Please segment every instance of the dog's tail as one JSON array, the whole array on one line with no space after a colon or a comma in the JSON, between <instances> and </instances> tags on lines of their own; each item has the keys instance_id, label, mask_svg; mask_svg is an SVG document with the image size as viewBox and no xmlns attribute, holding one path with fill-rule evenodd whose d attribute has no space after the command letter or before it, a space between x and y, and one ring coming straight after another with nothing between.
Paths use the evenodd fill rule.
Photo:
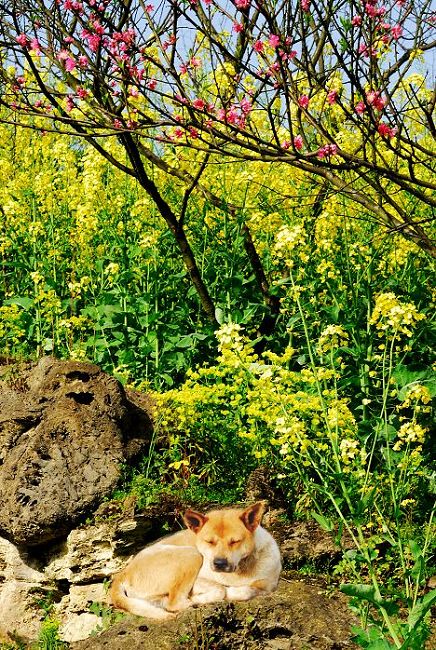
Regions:
<instances>
[{"instance_id":1,"label":"dog's tail","mask_svg":"<svg viewBox=\"0 0 436 650\"><path fill-rule=\"evenodd\" d=\"M123 580L122 573L116 575L113 579L109 592L112 605L117 608L124 610L135 615L161 620L168 620L174 618L175 614L172 613L143 599L135 597L131 597L127 595L126 586Z\"/></svg>"}]
</instances>

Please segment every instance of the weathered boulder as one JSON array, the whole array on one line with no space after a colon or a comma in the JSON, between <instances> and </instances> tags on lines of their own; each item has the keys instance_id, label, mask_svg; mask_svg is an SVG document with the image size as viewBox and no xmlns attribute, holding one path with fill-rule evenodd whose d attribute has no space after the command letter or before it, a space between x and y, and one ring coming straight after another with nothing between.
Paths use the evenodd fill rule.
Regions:
<instances>
[{"instance_id":1,"label":"weathered boulder","mask_svg":"<svg viewBox=\"0 0 436 650\"><path fill-rule=\"evenodd\" d=\"M347 605L347 599L341 594L329 597L325 595L322 583L314 581L310 585L304 580L281 580L277 592L245 602L233 604L223 603L188 610L172 621L161 623L129 615L99 635L71 644L71 650L155 650L187 649L194 647L212 647L223 650L304 650L345 650L357 647L351 642L351 625L356 622Z\"/></svg>"},{"instance_id":2,"label":"weathered boulder","mask_svg":"<svg viewBox=\"0 0 436 650\"><path fill-rule=\"evenodd\" d=\"M96 513L96 521L81 526L71 531L65 540L56 541L43 547L25 549L17 547L10 541L0 537L0 641L14 633L26 639L35 639L38 635L44 613L38 601L52 601L54 616L61 622L60 633L64 640L71 641L85 638L102 626L102 617L89 610L93 603L101 604L103 610L107 609L105 585L111 575L122 567L128 558L151 541L162 535L166 524L176 519L166 509L174 510L176 503L150 507L145 511L136 514L133 499L130 504L103 504Z\"/></svg>"},{"instance_id":3,"label":"weathered boulder","mask_svg":"<svg viewBox=\"0 0 436 650\"><path fill-rule=\"evenodd\" d=\"M149 441L152 433L151 404L146 396L125 391L121 384L92 364L58 360L46 356L36 364L28 364L20 368L3 369L0 384L0 534L20 546L37 546L64 536L114 489L120 477L121 466L141 450Z\"/></svg>"}]
</instances>

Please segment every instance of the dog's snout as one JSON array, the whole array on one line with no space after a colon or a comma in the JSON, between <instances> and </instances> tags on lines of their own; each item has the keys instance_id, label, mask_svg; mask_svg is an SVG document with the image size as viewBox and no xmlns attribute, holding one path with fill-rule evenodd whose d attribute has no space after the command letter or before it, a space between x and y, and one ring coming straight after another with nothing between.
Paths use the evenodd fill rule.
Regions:
<instances>
[{"instance_id":1,"label":"dog's snout","mask_svg":"<svg viewBox=\"0 0 436 650\"><path fill-rule=\"evenodd\" d=\"M229 568L229 564L227 559L225 558L214 558L213 562L213 566L216 571L224 571L228 569Z\"/></svg>"}]
</instances>

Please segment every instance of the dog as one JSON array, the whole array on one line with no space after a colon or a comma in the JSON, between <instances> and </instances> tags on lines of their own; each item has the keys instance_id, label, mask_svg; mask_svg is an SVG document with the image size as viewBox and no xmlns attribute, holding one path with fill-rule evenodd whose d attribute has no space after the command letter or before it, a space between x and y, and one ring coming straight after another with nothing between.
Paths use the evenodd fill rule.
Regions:
<instances>
[{"instance_id":1,"label":"dog","mask_svg":"<svg viewBox=\"0 0 436 650\"><path fill-rule=\"evenodd\" d=\"M140 551L113 580L110 589L110 598L113 606L139 616L163 620L172 618L179 612L192 606L220 601L246 601L256 596L274 591L277 586L281 569L281 560L279 548L272 536L261 525L266 504L259 502L247 508L228 508L213 510L204 514L188 509L183 518L187 528L164 538Z\"/></svg>"}]
</instances>

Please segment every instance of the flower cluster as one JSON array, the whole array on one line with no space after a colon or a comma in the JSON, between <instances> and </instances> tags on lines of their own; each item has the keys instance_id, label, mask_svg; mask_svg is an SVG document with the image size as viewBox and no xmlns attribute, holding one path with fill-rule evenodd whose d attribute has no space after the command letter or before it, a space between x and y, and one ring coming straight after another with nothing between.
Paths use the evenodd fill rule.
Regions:
<instances>
[{"instance_id":1,"label":"flower cluster","mask_svg":"<svg viewBox=\"0 0 436 650\"><path fill-rule=\"evenodd\" d=\"M349 339L349 336L342 326L331 324L326 327L322 332L319 338L317 347L318 351L321 355L339 348L346 345Z\"/></svg>"},{"instance_id":2,"label":"flower cluster","mask_svg":"<svg viewBox=\"0 0 436 650\"><path fill-rule=\"evenodd\" d=\"M277 232L274 250L276 255L280 258L286 261L288 265L292 266L293 264L294 251L300 244L304 242L304 228L300 225L296 225L292 227L284 226Z\"/></svg>"},{"instance_id":3,"label":"flower cluster","mask_svg":"<svg viewBox=\"0 0 436 650\"><path fill-rule=\"evenodd\" d=\"M242 351L243 347L243 342L242 329L240 325L235 323L231 323L224 324L215 332L219 345L220 352L223 353L227 350L236 351Z\"/></svg>"},{"instance_id":4,"label":"flower cluster","mask_svg":"<svg viewBox=\"0 0 436 650\"><path fill-rule=\"evenodd\" d=\"M370 324L375 326L379 333L380 338L383 334L392 335L404 334L408 337L412 337L413 329L419 321L425 318L424 314L419 313L415 305L411 303L401 303L393 292L379 294L376 299L374 307L370 320Z\"/></svg>"},{"instance_id":5,"label":"flower cluster","mask_svg":"<svg viewBox=\"0 0 436 650\"><path fill-rule=\"evenodd\" d=\"M405 445L409 445L413 444L422 445L425 440L426 429L417 423L412 421L404 423L400 428L397 434L398 439L395 443L393 447L393 451L398 451L404 447Z\"/></svg>"}]
</instances>

